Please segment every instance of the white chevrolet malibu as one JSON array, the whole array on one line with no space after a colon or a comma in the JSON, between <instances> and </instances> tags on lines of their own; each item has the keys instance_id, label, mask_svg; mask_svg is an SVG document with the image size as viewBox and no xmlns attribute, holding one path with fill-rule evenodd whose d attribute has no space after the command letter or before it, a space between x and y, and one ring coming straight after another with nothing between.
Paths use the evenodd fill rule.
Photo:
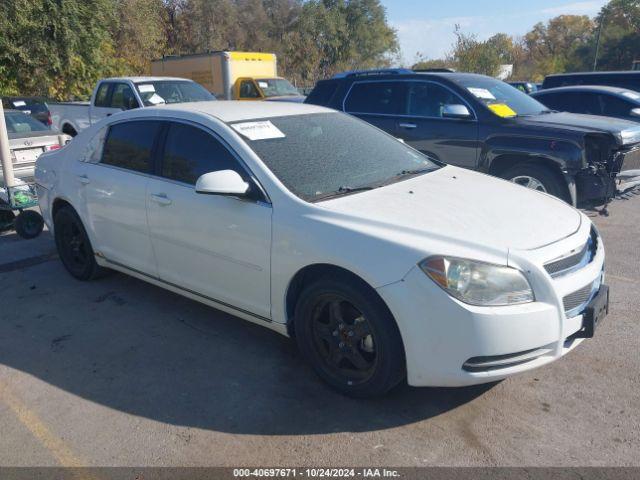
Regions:
<instances>
[{"instance_id":1,"label":"white chevrolet malibu","mask_svg":"<svg viewBox=\"0 0 640 480\"><path fill-rule=\"evenodd\" d=\"M295 338L302 353L323 380L349 396L382 395L404 379L413 386L460 386L494 381L555 361L591 335L608 310L608 288L603 284L605 251L597 231L586 216L553 197L495 178L435 162L392 137L353 117L316 106L257 102L206 102L134 110L113 116L89 128L62 150L44 155L37 162L36 175L41 211L54 236L62 263L75 278L88 281L107 269L115 269Z\"/></svg>"}]
</instances>

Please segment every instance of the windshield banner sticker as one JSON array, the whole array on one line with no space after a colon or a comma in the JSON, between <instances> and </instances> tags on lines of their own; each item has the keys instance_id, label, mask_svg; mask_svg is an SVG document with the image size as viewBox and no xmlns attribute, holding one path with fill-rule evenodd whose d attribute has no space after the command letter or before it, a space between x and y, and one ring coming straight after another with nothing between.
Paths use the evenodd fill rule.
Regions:
<instances>
[{"instance_id":1,"label":"windshield banner sticker","mask_svg":"<svg viewBox=\"0 0 640 480\"><path fill-rule=\"evenodd\" d=\"M517 113L510 107L506 104L500 103L495 104L491 104L487 107L497 115L504 118L513 117L517 116Z\"/></svg>"},{"instance_id":2,"label":"windshield banner sticker","mask_svg":"<svg viewBox=\"0 0 640 480\"><path fill-rule=\"evenodd\" d=\"M468 89L470 93L471 93L476 97L480 99L494 100L496 99L495 97L488 89L482 88L469 87Z\"/></svg>"},{"instance_id":3,"label":"windshield banner sticker","mask_svg":"<svg viewBox=\"0 0 640 480\"><path fill-rule=\"evenodd\" d=\"M152 96L147 99L147 101L153 104L161 104L166 103L165 99L164 99L156 93L155 92Z\"/></svg>"},{"instance_id":4,"label":"windshield banner sticker","mask_svg":"<svg viewBox=\"0 0 640 480\"><path fill-rule=\"evenodd\" d=\"M153 84L142 84L137 86L140 93L150 93L155 92L155 88Z\"/></svg>"},{"instance_id":5,"label":"windshield banner sticker","mask_svg":"<svg viewBox=\"0 0 640 480\"><path fill-rule=\"evenodd\" d=\"M250 140L259 140L279 138L283 138L286 136L270 121L260 121L256 122L245 122L231 125L233 129Z\"/></svg>"}]
</instances>

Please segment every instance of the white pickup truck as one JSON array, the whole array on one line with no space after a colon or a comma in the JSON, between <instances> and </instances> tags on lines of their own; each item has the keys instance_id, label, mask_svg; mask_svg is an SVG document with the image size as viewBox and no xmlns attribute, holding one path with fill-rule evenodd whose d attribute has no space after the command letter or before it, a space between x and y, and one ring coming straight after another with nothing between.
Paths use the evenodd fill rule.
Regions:
<instances>
[{"instance_id":1,"label":"white pickup truck","mask_svg":"<svg viewBox=\"0 0 640 480\"><path fill-rule=\"evenodd\" d=\"M104 118L120 111L163 104L215 100L217 99L199 84L188 79L168 77L125 77L121 78L108 78L99 81L92 94L90 102L75 102L53 103L49 104L53 126L67 135L74 136L81 131Z\"/></svg>"}]
</instances>

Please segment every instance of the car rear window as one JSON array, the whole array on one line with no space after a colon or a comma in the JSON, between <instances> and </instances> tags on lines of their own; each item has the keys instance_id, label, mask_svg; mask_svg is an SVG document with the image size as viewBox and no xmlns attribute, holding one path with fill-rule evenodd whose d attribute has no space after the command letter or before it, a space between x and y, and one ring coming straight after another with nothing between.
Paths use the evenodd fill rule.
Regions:
<instances>
[{"instance_id":1,"label":"car rear window","mask_svg":"<svg viewBox=\"0 0 640 480\"><path fill-rule=\"evenodd\" d=\"M332 97L336 91L338 87L338 82L329 80L325 81L319 81L314 89L310 93L304 103L306 103L324 106L328 105Z\"/></svg>"},{"instance_id":2,"label":"car rear window","mask_svg":"<svg viewBox=\"0 0 640 480\"><path fill-rule=\"evenodd\" d=\"M10 138L19 138L22 136L33 136L33 134L38 132L49 133L51 132L50 128L41 122L22 112L5 112L5 120L9 137Z\"/></svg>"}]
</instances>

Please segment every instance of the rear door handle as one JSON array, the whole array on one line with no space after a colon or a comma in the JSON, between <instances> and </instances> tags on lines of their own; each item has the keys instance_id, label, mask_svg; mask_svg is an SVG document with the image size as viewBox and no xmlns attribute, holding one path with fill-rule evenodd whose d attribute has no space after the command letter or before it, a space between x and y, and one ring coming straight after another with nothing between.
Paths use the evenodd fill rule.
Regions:
<instances>
[{"instance_id":1,"label":"rear door handle","mask_svg":"<svg viewBox=\"0 0 640 480\"><path fill-rule=\"evenodd\" d=\"M400 123L397 125L401 128L408 129L413 129L417 128L417 125L413 123Z\"/></svg>"},{"instance_id":2,"label":"rear door handle","mask_svg":"<svg viewBox=\"0 0 640 480\"><path fill-rule=\"evenodd\" d=\"M171 204L173 202L164 194L151 194L150 196L151 200L157 203L162 206L167 206Z\"/></svg>"},{"instance_id":3,"label":"rear door handle","mask_svg":"<svg viewBox=\"0 0 640 480\"><path fill-rule=\"evenodd\" d=\"M84 174L80 175L77 175L78 181L83 184L85 185L90 183L90 179L85 175Z\"/></svg>"}]
</instances>

